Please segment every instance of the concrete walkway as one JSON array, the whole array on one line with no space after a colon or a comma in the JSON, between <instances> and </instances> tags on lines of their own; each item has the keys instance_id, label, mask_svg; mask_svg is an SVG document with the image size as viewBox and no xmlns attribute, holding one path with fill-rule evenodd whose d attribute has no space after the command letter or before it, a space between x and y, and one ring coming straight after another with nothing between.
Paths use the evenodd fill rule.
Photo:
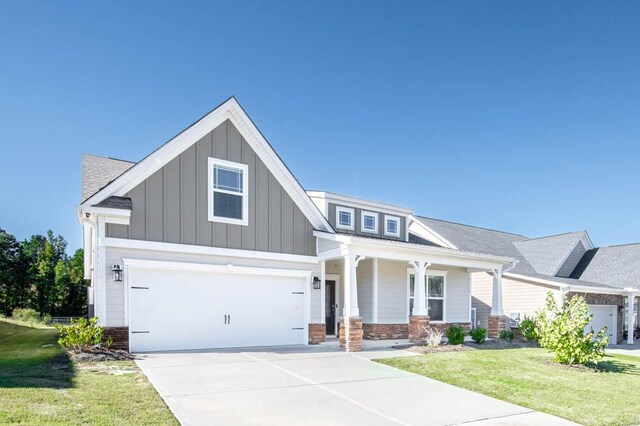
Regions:
<instances>
[{"instance_id":1,"label":"concrete walkway","mask_svg":"<svg viewBox=\"0 0 640 426\"><path fill-rule=\"evenodd\" d=\"M611 345L607 348L606 352L610 354L617 354L633 356L640 357L640 343L636 343L632 345L625 344L615 345Z\"/></svg>"},{"instance_id":2,"label":"concrete walkway","mask_svg":"<svg viewBox=\"0 0 640 426\"><path fill-rule=\"evenodd\" d=\"M181 423L185 425L350 425L447 425L467 423L482 425L570 425L567 421L377 363L370 359L394 356L412 356L416 354L404 351L367 351L355 354L348 354L331 348L310 346L306 347L267 348L248 350L226 350L205 352L163 353L139 355L138 364Z\"/></svg>"}]
</instances>

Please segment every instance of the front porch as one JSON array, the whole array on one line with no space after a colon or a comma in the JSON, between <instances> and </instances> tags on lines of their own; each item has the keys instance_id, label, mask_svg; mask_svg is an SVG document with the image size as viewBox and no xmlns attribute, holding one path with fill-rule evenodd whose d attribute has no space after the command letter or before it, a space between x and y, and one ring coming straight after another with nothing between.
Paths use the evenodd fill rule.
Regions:
<instances>
[{"instance_id":1,"label":"front porch","mask_svg":"<svg viewBox=\"0 0 640 426\"><path fill-rule=\"evenodd\" d=\"M321 233L324 238L319 244L320 268L320 293L318 310L324 314L324 321L309 325L310 343L320 343L331 337L339 338L341 347L348 351L364 350L370 342L383 341L422 342L428 330L438 328L444 331L451 325L460 325L467 330L471 330L471 274L480 271L490 271L495 275L496 295L499 303L501 294L501 276L503 267L511 263L511 259L465 253L455 250L403 242L390 242L349 236ZM506 328L506 321L501 318L496 323L492 334L497 335L501 327ZM497 318L502 316L502 312L495 311Z\"/></svg>"}]
</instances>

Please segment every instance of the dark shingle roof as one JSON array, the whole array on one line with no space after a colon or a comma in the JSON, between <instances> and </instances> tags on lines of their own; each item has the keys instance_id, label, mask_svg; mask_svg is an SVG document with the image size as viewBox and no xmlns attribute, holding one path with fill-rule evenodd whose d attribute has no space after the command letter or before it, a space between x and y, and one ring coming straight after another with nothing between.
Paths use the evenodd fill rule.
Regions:
<instances>
[{"instance_id":1,"label":"dark shingle roof","mask_svg":"<svg viewBox=\"0 0 640 426\"><path fill-rule=\"evenodd\" d=\"M632 244L597 248L587 251L571 275L571 278L599 282L618 288L633 288L640 289L640 243Z\"/></svg>"},{"instance_id":2,"label":"dark shingle roof","mask_svg":"<svg viewBox=\"0 0 640 426\"><path fill-rule=\"evenodd\" d=\"M94 205L94 207L104 207L108 208L121 209L132 210L132 202L131 198L125 197L114 196L110 196L104 200Z\"/></svg>"},{"instance_id":3,"label":"dark shingle roof","mask_svg":"<svg viewBox=\"0 0 640 426\"><path fill-rule=\"evenodd\" d=\"M584 231L581 231L514 242L515 246L529 262L534 269L539 273L547 275L555 275L568 254L584 236Z\"/></svg>"},{"instance_id":4,"label":"dark shingle roof","mask_svg":"<svg viewBox=\"0 0 640 426\"><path fill-rule=\"evenodd\" d=\"M104 157L96 156L85 154L82 161L82 191L81 198L83 202L93 195L123 173L132 167L135 163L127 161Z\"/></svg>"},{"instance_id":5,"label":"dark shingle roof","mask_svg":"<svg viewBox=\"0 0 640 426\"><path fill-rule=\"evenodd\" d=\"M583 232L564 234L557 236L545 237L532 240L522 235L456 223L426 217L416 216L416 219L446 239L461 250L466 251L514 258L520 261L510 272L534 278L565 284L589 287L603 287L608 288L613 287L607 283L588 279L579 279L557 277L539 272L532 264L544 264L544 253L541 254L532 249L526 248L524 253L519 249L524 242L539 241L533 244L548 243L551 252L560 253L566 248L562 255L566 256L571 247L567 247L571 241L575 243L578 233L582 239Z\"/></svg>"}]
</instances>

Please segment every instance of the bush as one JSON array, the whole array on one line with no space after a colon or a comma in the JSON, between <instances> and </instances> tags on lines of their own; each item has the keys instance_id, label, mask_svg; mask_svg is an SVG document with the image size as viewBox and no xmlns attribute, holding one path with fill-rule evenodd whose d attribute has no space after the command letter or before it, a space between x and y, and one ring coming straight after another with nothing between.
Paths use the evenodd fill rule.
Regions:
<instances>
[{"instance_id":1,"label":"bush","mask_svg":"<svg viewBox=\"0 0 640 426\"><path fill-rule=\"evenodd\" d=\"M591 315L587 304L581 296L575 295L569 300L567 296L563 296L565 302L559 305L550 291L547 296L545 309L538 312L537 317L537 327L538 340L541 346L555 353L555 361L567 365L595 363L601 361L604 356L608 340L606 327L597 332L592 331L585 334L585 328L591 320Z\"/></svg>"},{"instance_id":2,"label":"bush","mask_svg":"<svg viewBox=\"0 0 640 426\"><path fill-rule=\"evenodd\" d=\"M437 348L441 342L443 336L443 332L437 328L431 328L427 330L425 340L425 345L429 348Z\"/></svg>"},{"instance_id":3,"label":"bush","mask_svg":"<svg viewBox=\"0 0 640 426\"><path fill-rule=\"evenodd\" d=\"M509 330L501 330L499 334L499 338L508 342L509 343L511 343L515 337L515 333L513 331Z\"/></svg>"},{"instance_id":4,"label":"bush","mask_svg":"<svg viewBox=\"0 0 640 426\"><path fill-rule=\"evenodd\" d=\"M528 341L533 341L537 339L537 323L535 317L530 317L525 315L524 319L520 323L519 327L523 337Z\"/></svg>"},{"instance_id":5,"label":"bush","mask_svg":"<svg viewBox=\"0 0 640 426\"><path fill-rule=\"evenodd\" d=\"M478 327L470 331L470 335L473 341L479 344L483 344L487 337L487 329L482 327Z\"/></svg>"},{"instance_id":6,"label":"bush","mask_svg":"<svg viewBox=\"0 0 640 426\"><path fill-rule=\"evenodd\" d=\"M454 325L449 327L446 332L446 336L450 344L454 345L458 345L463 343L465 334L463 327L458 325Z\"/></svg>"},{"instance_id":7,"label":"bush","mask_svg":"<svg viewBox=\"0 0 640 426\"><path fill-rule=\"evenodd\" d=\"M59 331L60 335L58 342L63 348L76 352L80 352L84 349L94 346L99 346L104 342L107 347L111 345L112 341L111 337L104 341L104 332L103 328L97 325L97 318L94 317L88 320L84 318L71 319L71 325L55 325L56 329Z\"/></svg>"},{"instance_id":8,"label":"bush","mask_svg":"<svg viewBox=\"0 0 640 426\"><path fill-rule=\"evenodd\" d=\"M12 317L15 321L16 320L29 323L41 323L41 316L36 310L27 308L17 308L13 310Z\"/></svg>"}]
</instances>

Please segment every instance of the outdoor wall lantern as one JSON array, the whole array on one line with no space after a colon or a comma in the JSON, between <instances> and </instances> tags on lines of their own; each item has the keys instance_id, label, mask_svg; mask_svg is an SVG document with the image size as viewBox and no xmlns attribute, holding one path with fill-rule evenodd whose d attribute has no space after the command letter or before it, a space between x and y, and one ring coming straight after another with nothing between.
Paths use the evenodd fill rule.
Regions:
<instances>
[{"instance_id":1,"label":"outdoor wall lantern","mask_svg":"<svg viewBox=\"0 0 640 426\"><path fill-rule=\"evenodd\" d=\"M319 277L315 276L313 279L313 289L319 290L321 287L321 281Z\"/></svg>"},{"instance_id":2,"label":"outdoor wall lantern","mask_svg":"<svg viewBox=\"0 0 640 426\"><path fill-rule=\"evenodd\" d=\"M123 272L121 266L117 264L112 265L113 281L120 282L123 280Z\"/></svg>"}]
</instances>

